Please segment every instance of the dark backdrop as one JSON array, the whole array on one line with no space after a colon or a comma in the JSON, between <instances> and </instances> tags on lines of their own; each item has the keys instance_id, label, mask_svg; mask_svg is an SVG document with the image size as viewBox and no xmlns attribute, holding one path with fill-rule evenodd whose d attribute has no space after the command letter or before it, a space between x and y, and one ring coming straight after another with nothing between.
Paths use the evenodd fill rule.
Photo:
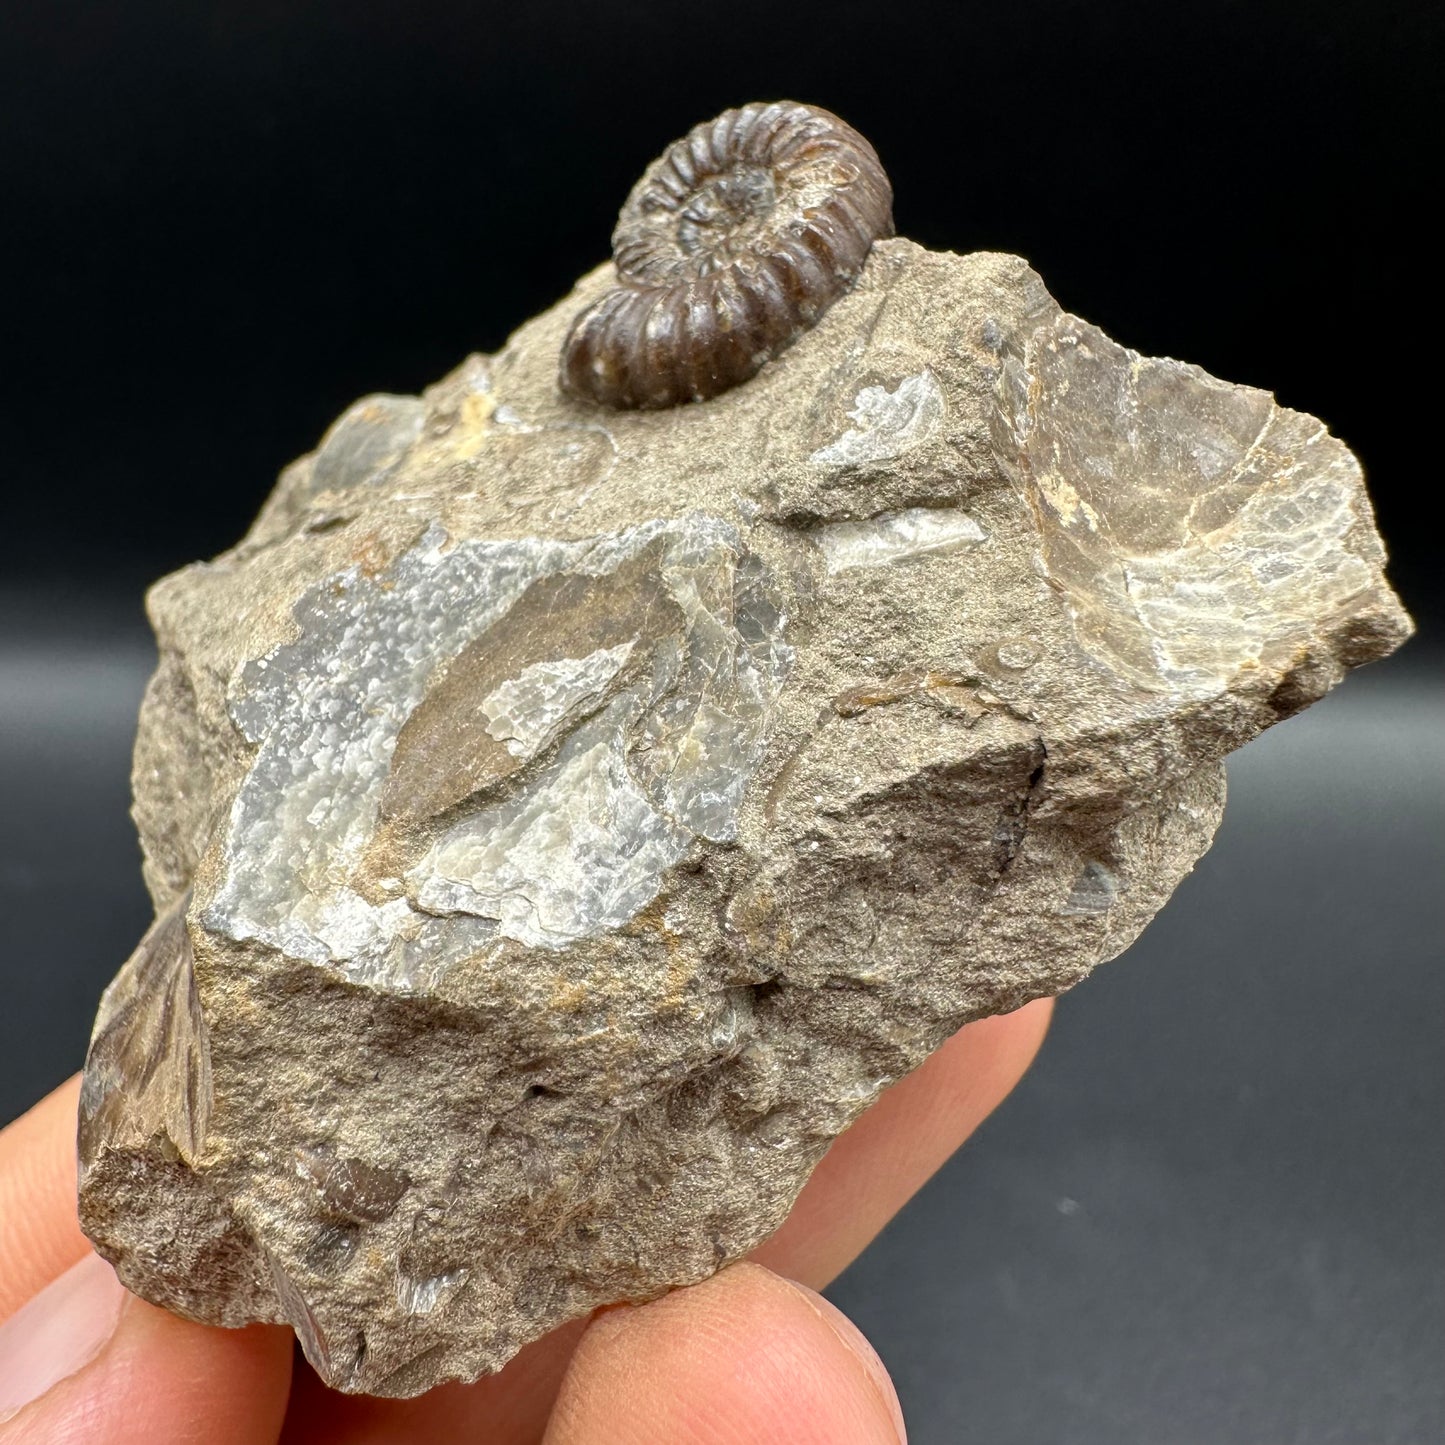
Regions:
<instances>
[{"instance_id":1,"label":"dark backdrop","mask_svg":"<svg viewBox=\"0 0 1445 1445\"><path fill-rule=\"evenodd\" d=\"M0 1115L7 1117L78 1064L96 995L146 921L125 797L126 751L148 656L139 592L151 577L236 540L282 466L362 392L417 390L551 302L605 254L615 210L645 162L692 123L747 99L789 96L834 108L873 140L894 180L899 231L935 247L1008 249L1029 256L1062 303L1141 351L1181 356L1323 417L1365 460L1403 597L1426 625L1420 641L1241 755L1222 841L1138 946L1065 1002L1041 1063L1019 1094L836 1290L895 1369L917 1442L1432 1442L1444 1437L1441 1124L1440 691L1428 669L1441 592L1423 498L1437 488L1437 255L1416 214L1439 184L1441 25L1433 2L1002 0L988 6L895 0L462 4L436 0L18 0L0 10L0 518Z\"/></svg>"},{"instance_id":2,"label":"dark backdrop","mask_svg":"<svg viewBox=\"0 0 1445 1445\"><path fill-rule=\"evenodd\" d=\"M610 0L390 0L18 0L0 10L0 241L7 412L4 562L11 575L44 583L103 570L136 589L154 573L227 547L247 524L277 471L362 392L418 390L472 349L490 349L606 254L614 213L645 162L692 123L748 99L787 96L832 107L873 140L894 180L898 230L934 247L1010 249L1031 258L1061 302L1143 352L1183 357L1322 417L1365 458L1406 596L1424 607L1431 583L1427 540L1410 526L1415 489L1439 485L1425 469L1432 378L1403 364L1413 347L1434 350L1436 257L1413 217L1439 186L1436 82L1444 48L1435 4L1394 0L1025 0L927 5L916 0Z\"/></svg>"}]
</instances>

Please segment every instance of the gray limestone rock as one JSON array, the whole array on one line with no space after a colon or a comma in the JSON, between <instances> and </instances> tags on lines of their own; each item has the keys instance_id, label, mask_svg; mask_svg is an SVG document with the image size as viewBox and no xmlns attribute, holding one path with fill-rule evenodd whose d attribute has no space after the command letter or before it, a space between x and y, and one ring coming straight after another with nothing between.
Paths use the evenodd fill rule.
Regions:
<instances>
[{"instance_id":1,"label":"gray limestone rock","mask_svg":"<svg viewBox=\"0 0 1445 1445\"><path fill-rule=\"evenodd\" d=\"M1127 946L1208 846L1221 813L1224 755L1405 639L1410 624L1387 585L1358 462L1319 422L1180 362L1142 358L1060 309L1017 257L933 253L901 239L878 244L857 287L755 379L711 401L658 412L607 412L558 392L557 355L570 320L610 284L605 266L490 358L474 356L421 397L362 400L281 481L238 548L159 582L149 600L161 651L135 749L135 810L158 920L104 996L85 1076L80 1214L86 1231L138 1294L203 1322L289 1321L321 1376L340 1389L400 1396L498 1369L527 1341L597 1306L702 1279L770 1234L837 1133L962 1024L1068 988Z\"/></svg>"}]
</instances>

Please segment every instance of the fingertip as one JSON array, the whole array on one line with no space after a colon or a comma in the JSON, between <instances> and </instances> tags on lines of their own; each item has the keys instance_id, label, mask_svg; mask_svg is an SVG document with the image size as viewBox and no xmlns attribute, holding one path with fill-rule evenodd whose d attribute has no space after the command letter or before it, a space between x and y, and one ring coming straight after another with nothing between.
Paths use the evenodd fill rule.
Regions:
<instances>
[{"instance_id":1,"label":"fingertip","mask_svg":"<svg viewBox=\"0 0 1445 1445\"><path fill-rule=\"evenodd\" d=\"M888 1370L866 1335L845 1313L825 1297L805 1284L779 1276L774 1276L798 1293L834 1333L845 1348L855 1357L893 1423L898 1441L906 1445L906 1428L900 1401Z\"/></svg>"},{"instance_id":2,"label":"fingertip","mask_svg":"<svg viewBox=\"0 0 1445 1445\"><path fill-rule=\"evenodd\" d=\"M1044 997L1009 1013L980 1019L961 1028L914 1071L894 1084L829 1148L782 1227L750 1256L754 1261L818 1288L828 1284L854 1259L891 1218L1012 1091L1036 1057L1051 1021L1053 1000Z\"/></svg>"},{"instance_id":3,"label":"fingertip","mask_svg":"<svg viewBox=\"0 0 1445 1445\"><path fill-rule=\"evenodd\" d=\"M1050 1028L1056 1000L1051 996L1032 1001L1011 1012L980 1019L962 1029L943 1045L940 1054L967 1049L971 1056L974 1071L1011 1076L1015 1081L1031 1066Z\"/></svg>"},{"instance_id":4,"label":"fingertip","mask_svg":"<svg viewBox=\"0 0 1445 1445\"><path fill-rule=\"evenodd\" d=\"M80 1077L73 1076L0 1131L0 1321L6 1318L89 1251L89 1244L80 1230L76 1214L76 1122Z\"/></svg>"},{"instance_id":5,"label":"fingertip","mask_svg":"<svg viewBox=\"0 0 1445 1445\"><path fill-rule=\"evenodd\" d=\"M826 1301L757 1265L741 1264L649 1304L606 1310L593 1321L574 1354L545 1438L545 1445L763 1445L785 1439L793 1445L897 1445L903 1438L901 1413L888 1375L861 1334Z\"/></svg>"},{"instance_id":6,"label":"fingertip","mask_svg":"<svg viewBox=\"0 0 1445 1445\"><path fill-rule=\"evenodd\" d=\"M121 1287L109 1265L91 1253L45 1288L3 1326L0 1342L0 1445L152 1445L156 1441L204 1441L209 1445L273 1445L284 1413L292 1358L289 1332L269 1325L222 1331L188 1322L137 1299Z\"/></svg>"},{"instance_id":7,"label":"fingertip","mask_svg":"<svg viewBox=\"0 0 1445 1445\"><path fill-rule=\"evenodd\" d=\"M270 1445L278 1436L288 1400L294 1351L292 1330L283 1326L256 1324L233 1330L199 1325L137 1299L131 1299L114 1365L116 1381L147 1402L134 1414L117 1441L147 1445L159 1439L170 1439L178 1421L189 1422L196 1439L210 1445ZM150 1420L150 1430L135 1429L135 1420Z\"/></svg>"}]
</instances>

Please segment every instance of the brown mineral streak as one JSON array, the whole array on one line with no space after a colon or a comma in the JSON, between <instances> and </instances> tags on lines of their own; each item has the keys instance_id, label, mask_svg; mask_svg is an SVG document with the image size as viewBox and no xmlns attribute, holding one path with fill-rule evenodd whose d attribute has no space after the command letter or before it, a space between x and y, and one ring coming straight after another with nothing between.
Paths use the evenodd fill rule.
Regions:
<instances>
[{"instance_id":1,"label":"brown mineral streak","mask_svg":"<svg viewBox=\"0 0 1445 1445\"><path fill-rule=\"evenodd\" d=\"M527 1342L596 1308L705 1278L776 1230L829 1142L963 1023L1072 986L1131 942L1208 847L1222 811L1224 755L1406 639L1411 624L1388 587L1358 463L1318 422L1175 361L1141 358L1060 309L1017 257L939 254L887 238L870 246L857 288L711 405L608 413L605 434L558 387L558 358L579 314L605 302L617 275L603 268L491 358L471 358L423 398L375 398L344 415L313 458L287 468L251 535L218 566L189 568L151 593L162 657L137 738L136 810L158 917L101 1002L82 1091L80 1222L131 1289L216 1325L287 1320L322 1378L343 1390L404 1396L498 1370ZM873 426L859 400L929 377L949 439ZM898 547L922 507L988 543L933 553ZM847 566L830 571L826 527L847 523ZM750 171L729 203L751 208L767 190Z\"/></svg>"},{"instance_id":2,"label":"brown mineral streak","mask_svg":"<svg viewBox=\"0 0 1445 1445\"><path fill-rule=\"evenodd\" d=\"M488 794L527 764L479 726L481 703L502 683L517 676L526 667L555 658L578 658L621 643L655 644L665 636L682 634L682 620L674 603L661 591L656 574L658 543L608 574L553 576L534 582L504 619L459 654L400 731L380 809L386 822L403 825L436 817L467 799ZM600 697L587 711L602 705Z\"/></svg>"},{"instance_id":3,"label":"brown mineral streak","mask_svg":"<svg viewBox=\"0 0 1445 1445\"><path fill-rule=\"evenodd\" d=\"M669 900L664 892L643 908L626 928L629 934L656 939L662 946L666 960L665 980L659 996L659 1012L683 1007L696 977L695 961L691 956L682 937L667 922Z\"/></svg>"},{"instance_id":4,"label":"brown mineral streak","mask_svg":"<svg viewBox=\"0 0 1445 1445\"><path fill-rule=\"evenodd\" d=\"M901 671L880 682L863 684L848 689L833 698L832 705L840 717L850 718L875 707L891 705L909 698L920 697L947 706L981 707L1004 706L1001 700L981 686L977 675L964 672L911 668Z\"/></svg>"}]
</instances>

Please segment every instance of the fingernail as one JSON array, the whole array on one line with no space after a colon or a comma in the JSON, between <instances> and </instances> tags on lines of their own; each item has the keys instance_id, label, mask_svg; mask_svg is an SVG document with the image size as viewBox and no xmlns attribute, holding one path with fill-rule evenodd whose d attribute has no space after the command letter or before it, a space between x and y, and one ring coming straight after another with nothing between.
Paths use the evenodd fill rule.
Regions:
<instances>
[{"instance_id":1,"label":"fingernail","mask_svg":"<svg viewBox=\"0 0 1445 1445\"><path fill-rule=\"evenodd\" d=\"M45 1288L0 1325L0 1423L5 1422L63 1380L79 1371L94 1359L114 1333L126 1293L108 1263L92 1252Z\"/></svg>"},{"instance_id":2,"label":"fingernail","mask_svg":"<svg viewBox=\"0 0 1445 1445\"><path fill-rule=\"evenodd\" d=\"M819 1293L794 1280L787 1280L789 1284L805 1297L844 1345L858 1360L892 1418L900 1445L907 1445L906 1427L894 1385L886 1368L867 1338L845 1314Z\"/></svg>"}]
</instances>

